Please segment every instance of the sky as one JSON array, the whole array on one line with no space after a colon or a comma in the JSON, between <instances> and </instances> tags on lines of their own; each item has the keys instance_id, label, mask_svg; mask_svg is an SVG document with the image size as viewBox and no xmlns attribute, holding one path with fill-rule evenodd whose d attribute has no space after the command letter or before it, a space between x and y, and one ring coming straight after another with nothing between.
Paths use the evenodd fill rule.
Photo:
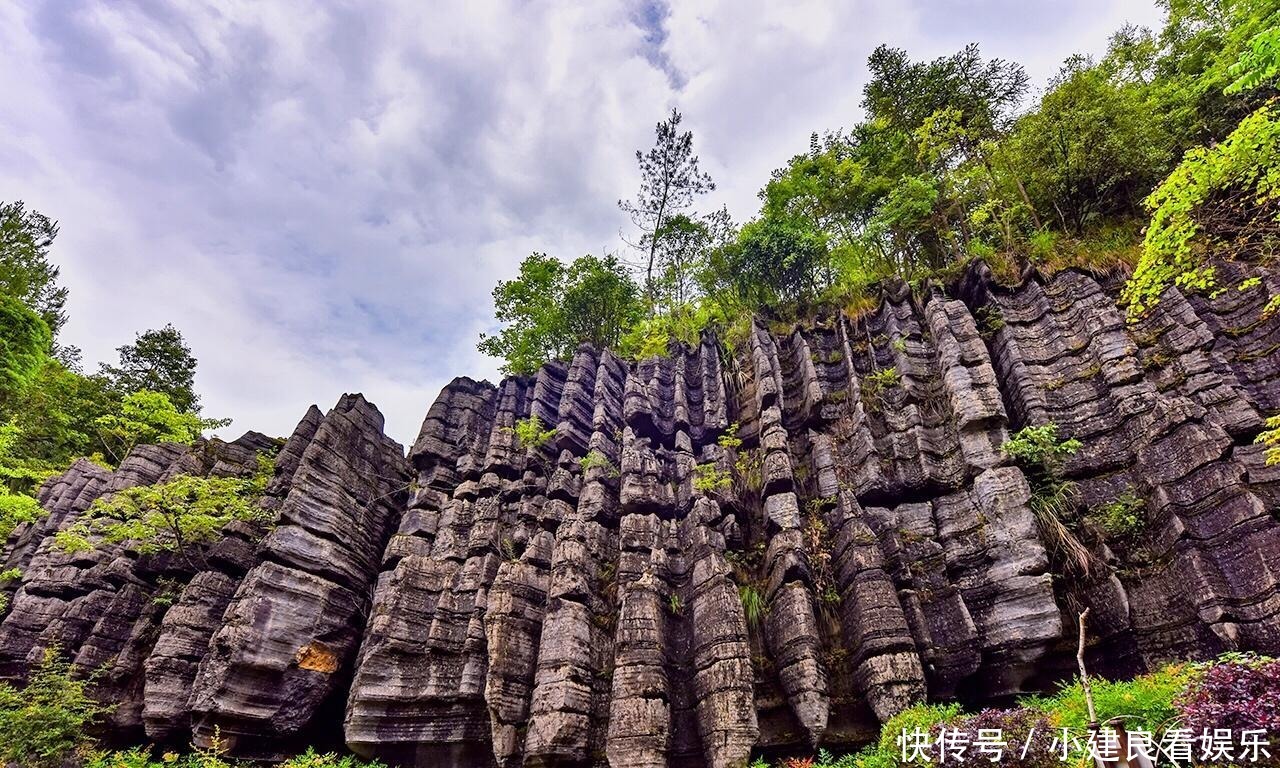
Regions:
<instances>
[{"instance_id":1,"label":"sky","mask_svg":"<svg viewBox=\"0 0 1280 768\"><path fill-rule=\"evenodd\" d=\"M737 222L752 217L768 173L808 147L808 135L856 123L868 54L881 42L904 48L916 59L935 58L977 41L984 55L1022 62L1038 90L1071 53L1103 53L1109 35L1126 23L1158 26L1162 12L1147 0L918 0L826 2L711 0L566 3L515 0L332 2L121 0L0 1L0 200L20 200L61 222L53 253L71 297L63 342L81 346L89 370L140 331L174 323L199 359L197 383L206 415L235 419L224 438L252 429L287 436L312 402L327 410L345 392L361 392L386 414L388 435L409 445L439 390L457 375L499 381L498 362L475 351L480 332L495 330L490 290L534 250L565 259L622 248L629 224L616 205L639 186L634 151L652 145L654 124L677 106L718 189L703 201L704 211L726 205Z\"/></svg>"}]
</instances>

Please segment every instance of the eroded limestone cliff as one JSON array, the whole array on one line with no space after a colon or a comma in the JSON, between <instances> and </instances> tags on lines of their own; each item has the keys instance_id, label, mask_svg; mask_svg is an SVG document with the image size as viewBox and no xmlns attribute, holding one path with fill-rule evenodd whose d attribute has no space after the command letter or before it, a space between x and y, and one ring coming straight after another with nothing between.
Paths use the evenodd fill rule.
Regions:
<instances>
[{"instance_id":1,"label":"eroded limestone cliff","mask_svg":"<svg viewBox=\"0 0 1280 768\"><path fill-rule=\"evenodd\" d=\"M1280 472L1251 441L1280 403L1280 320L1260 314L1280 278L1211 299L1170 292L1149 317L1128 325L1114 303L1115 285L1074 270L1004 289L978 268L953 291L914 295L902 288L860 320L835 319L782 333L759 326L730 353L712 340L635 364L593 349L498 385L457 378L432 405L407 459L364 398L346 395L327 415L312 408L280 451L264 504L278 519L269 532L236 527L204 556L207 567L118 545L72 556L53 548L51 536L106 493L180 473L245 474L270 441L254 432L232 443L139 447L113 473L82 461L40 489L49 518L16 531L4 547L5 565L24 571L0 630L0 675L19 679L45 649L56 645L87 669L104 668L104 694L119 703L112 724L123 740L208 741L216 734L241 755L269 758L302 743L344 741L358 753L412 766L741 765L753 750L852 746L872 738L879 722L923 698L989 702L1050 685L1072 671L1076 612L1091 609L1091 662L1097 671L1123 676L1170 658L1204 657L1238 648L1280 654ZM1082 566L1034 510L1032 481L1000 449L1012 430L1050 422L1083 445L1062 470L1077 489L1064 526L1089 553ZM1079 516L1122 498L1141 500L1141 535L1109 540ZM544 446L521 446L512 427L533 414L556 432Z\"/></svg>"}]
</instances>

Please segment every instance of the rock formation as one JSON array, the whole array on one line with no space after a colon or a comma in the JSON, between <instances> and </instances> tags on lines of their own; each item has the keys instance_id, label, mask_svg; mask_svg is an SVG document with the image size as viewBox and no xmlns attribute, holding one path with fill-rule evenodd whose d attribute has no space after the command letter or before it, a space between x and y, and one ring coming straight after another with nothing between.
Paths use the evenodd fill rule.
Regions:
<instances>
[{"instance_id":1,"label":"rock formation","mask_svg":"<svg viewBox=\"0 0 1280 768\"><path fill-rule=\"evenodd\" d=\"M872 738L879 723L917 700L956 698L975 705L1050 686L1073 671L1075 613L1090 607L1094 669L1125 676L1172 658L1201 658L1237 648L1280 654L1280 472L1251 441L1280 403L1280 319L1261 315L1280 278L1211 298L1169 292L1148 317L1129 325L1115 304L1116 283L1073 270L1003 288L979 266L953 290L891 291L873 313L789 328L757 326L730 350L712 338L636 364L592 348L496 386L460 377L440 393L408 454L383 435L382 416L357 394L323 415L314 407L279 451L263 505L277 518L269 533L236 526L206 554L207 570L117 545L73 557L53 548L51 538L104 494L177 474L246 473L269 442L252 432L234 443L139 447L113 472L82 461L39 491L49 517L17 530L3 549L7 564L24 572L0 629L0 675L20 679L46 648L59 647L87 669L100 668L121 738L176 743L224 739L236 754L268 759L301 744L343 739L356 752L406 766L742 766L753 753L852 748ZM1073 489L1047 520L1036 479L1008 460L1001 446L1020 427L1052 423L1084 446L1062 468ZM1123 498L1142 519L1138 535L1107 536L1090 515ZM532 416L555 433L541 445L520 445L514 426Z\"/></svg>"}]
</instances>

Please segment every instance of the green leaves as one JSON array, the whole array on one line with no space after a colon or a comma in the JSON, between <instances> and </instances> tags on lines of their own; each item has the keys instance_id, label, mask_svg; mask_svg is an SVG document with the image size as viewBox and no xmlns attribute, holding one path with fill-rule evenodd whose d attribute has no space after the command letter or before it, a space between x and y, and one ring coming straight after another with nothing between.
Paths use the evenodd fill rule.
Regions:
<instances>
[{"instance_id":1,"label":"green leaves","mask_svg":"<svg viewBox=\"0 0 1280 768\"><path fill-rule=\"evenodd\" d=\"M515 435L520 445L528 449L539 449L548 443L555 435L557 431L555 426L545 430L541 420L536 414L524 419L517 420L511 430Z\"/></svg>"},{"instance_id":2,"label":"green leaves","mask_svg":"<svg viewBox=\"0 0 1280 768\"><path fill-rule=\"evenodd\" d=\"M517 279L499 282L493 291L496 318L507 325L496 335L482 334L478 347L480 351L504 360L503 371L509 374L531 374L547 361L570 356L581 342L589 342L599 347L615 346L624 330L638 320L642 312L638 288L613 255L602 258L586 255L567 265L544 254L534 253L522 261Z\"/></svg>"},{"instance_id":3,"label":"green leaves","mask_svg":"<svg viewBox=\"0 0 1280 768\"><path fill-rule=\"evenodd\" d=\"M1280 26L1274 26L1259 33L1250 40L1249 47L1242 54L1239 60L1228 69L1229 74L1236 79L1224 89L1227 94L1236 94L1257 88L1280 75Z\"/></svg>"},{"instance_id":4,"label":"green leaves","mask_svg":"<svg viewBox=\"0 0 1280 768\"><path fill-rule=\"evenodd\" d=\"M1057 473L1063 461L1076 453L1083 447L1081 442L1075 439L1059 440L1056 423L1050 423L1042 425L1026 427L1014 434L1002 446L1007 455L1022 465L1043 467L1052 474Z\"/></svg>"},{"instance_id":5,"label":"green leaves","mask_svg":"<svg viewBox=\"0 0 1280 768\"><path fill-rule=\"evenodd\" d=\"M100 365L100 373L110 384L110 388L119 396L138 391L158 392L164 394L178 411L196 413L200 410L199 399L194 390L194 379L197 362L180 331L171 325L137 334L135 342L118 348L119 366L104 364Z\"/></svg>"},{"instance_id":6,"label":"green leaves","mask_svg":"<svg viewBox=\"0 0 1280 768\"><path fill-rule=\"evenodd\" d=\"M75 524L55 534L55 544L66 552L86 551L102 545L130 542L142 553L177 552L193 565L197 547L217 540L228 523L236 520L262 525L270 522L271 515L260 507L259 501L272 469L271 461L262 457L257 471L251 478L178 476L164 483L132 487L95 501Z\"/></svg>"},{"instance_id":7,"label":"green leaves","mask_svg":"<svg viewBox=\"0 0 1280 768\"><path fill-rule=\"evenodd\" d=\"M5 294L0 294L0 407L8 407L35 377L43 362L51 344L51 335L47 325L38 314L18 299Z\"/></svg>"},{"instance_id":8,"label":"green leaves","mask_svg":"<svg viewBox=\"0 0 1280 768\"><path fill-rule=\"evenodd\" d=\"M11 203L0 203L0 294L16 299L36 313L47 327L51 338L57 334L66 319L65 306L68 290L57 285L59 269L48 260L48 252L58 232L58 225L48 217L34 210L26 210L22 200Z\"/></svg>"},{"instance_id":9,"label":"green leaves","mask_svg":"<svg viewBox=\"0 0 1280 768\"><path fill-rule=\"evenodd\" d=\"M130 394L123 399L118 413L112 413L98 418L95 423L104 446L118 464L135 445L163 442L191 443L200 437L203 430L225 426L229 420L202 419L194 413L178 411L164 393L143 390Z\"/></svg>"},{"instance_id":10,"label":"green leaves","mask_svg":"<svg viewBox=\"0 0 1280 768\"><path fill-rule=\"evenodd\" d=\"M86 730L111 708L98 704L89 694L89 681L74 675L72 665L59 657L58 649L46 649L43 661L34 671L26 687L20 690L7 683L0 683L0 761L35 768L57 768L87 736Z\"/></svg>"},{"instance_id":11,"label":"green leaves","mask_svg":"<svg viewBox=\"0 0 1280 768\"><path fill-rule=\"evenodd\" d=\"M1262 218L1271 220L1273 233L1280 218L1280 116L1272 106L1264 106L1245 118L1221 144L1191 150L1162 184L1146 199L1153 216L1145 236L1142 257L1121 295L1131 318L1140 316L1156 304L1164 290L1172 285L1194 291L1210 291L1216 287L1215 271L1205 258L1205 248L1216 244L1215 257L1229 258L1249 242L1238 236L1245 222Z\"/></svg>"}]
</instances>

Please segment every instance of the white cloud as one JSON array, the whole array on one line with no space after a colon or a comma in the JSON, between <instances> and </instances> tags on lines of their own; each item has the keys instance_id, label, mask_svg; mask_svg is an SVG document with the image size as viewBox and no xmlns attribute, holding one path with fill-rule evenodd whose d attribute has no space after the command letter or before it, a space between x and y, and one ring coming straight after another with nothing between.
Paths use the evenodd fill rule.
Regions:
<instances>
[{"instance_id":1,"label":"white cloud","mask_svg":"<svg viewBox=\"0 0 1280 768\"><path fill-rule=\"evenodd\" d=\"M62 221L56 252L72 295L66 340L84 347L88 360L106 359L136 331L173 322L186 334L201 362L198 380L208 414L235 416L234 428L286 433L312 401L328 408L343 391L361 391L385 410L391 435L408 442L439 389L454 375L495 376L497 366L474 351L477 333L492 323L489 290L535 248L566 258L616 247L625 220L614 204L637 183L632 151L650 143L653 123L675 104L685 112L704 163L721 185L710 204L727 203L739 220L751 216L767 173L807 145L808 134L857 121L866 54L881 41L906 47L916 57L943 55L974 39L988 55L1020 60L1041 81L1071 52L1103 50L1107 35L1125 21L1156 22L1155 6L1088 0L1033 9L1012 0L827 3L708 0L663 6L651 0L611 4L488 2L424 3L164 3L138 0L116 3L0 4L0 199L21 199Z\"/></svg>"}]
</instances>

